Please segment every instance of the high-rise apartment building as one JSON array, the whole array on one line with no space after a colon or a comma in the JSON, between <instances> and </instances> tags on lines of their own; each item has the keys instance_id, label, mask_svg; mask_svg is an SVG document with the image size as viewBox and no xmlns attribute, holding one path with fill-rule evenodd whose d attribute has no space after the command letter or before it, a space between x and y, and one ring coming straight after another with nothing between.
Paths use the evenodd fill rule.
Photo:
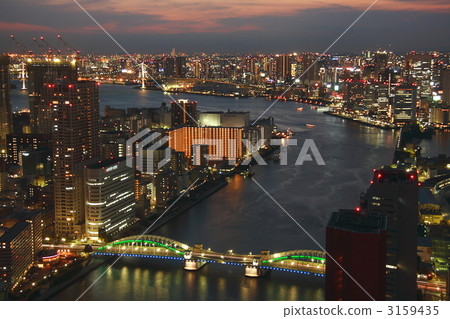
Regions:
<instances>
[{"instance_id":1,"label":"high-rise apartment building","mask_svg":"<svg viewBox=\"0 0 450 319\"><path fill-rule=\"evenodd\" d=\"M176 102L171 102L171 123L172 127L179 127L184 125L191 126L197 126L197 101L190 101L186 99L180 99Z\"/></svg>"},{"instance_id":2,"label":"high-rise apartment building","mask_svg":"<svg viewBox=\"0 0 450 319\"><path fill-rule=\"evenodd\" d=\"M276 56L276 75L277 79L283 82L288 81L291 77L291 57L288 55L282 54Z\"/></svg>"},{"instance_id":3,"label":"high-rise apartment building","mask_svg":"<svg viewBox=\"0 0 450 319\"><path fill-rule=\"evenodd\" d=\"M157 208L165 208L169 206L171 201L175 199L177 195L177 177L175 172L171 170L167 170L160 172L155 175L153 187L152 194L154 194L154 200Z\"/></svg>"},{"instance_id":4,"label":"high-rise apartment building","mask_svg":"<svg viewBox=\"0 0 450 319\"><path fill-rule=\"evenodd\" d=\"M46 99L44 92L46 91L48 85L53 84L59 84L69 82L76 82L78 76L75 62L51 62L38 61L27 64L28 73L29 93L30 122L33 133L40 133L47 134L52 132L52 102Z\"/></svg>"},{"instance_id":5,"label":"high-rise apartment building","mask_svg":"<svg viewBox=\"0 0 450 319\"><path fill-rule=\"evenodd\" d=\"M83 168L87 163L100 157L99 130L99 110L98 87L95 82L87 81L80 82L68 82L61 84L49 84L45 92L45 99L51 102L53 118L53 151L54 173L55 219L55 230L57 235L63 236L78 237L82 235L84 227L84 205Z\"/></svg>"},{"instance_id":6,"label":"high-rise apartment building","mask_svg":"<svg viewBox=\"0 0 450 319\"><path fill-rule=\"evenodd\" d=\"M314 53L306 53L301 56L301 74L304 74L303 75L300 80L303 83L310 86L313 85L314 82L319 81L320 77L319 76L319 64L315 61L319 58L318 54Z\"/></svg>"},{"instance_id":7,"label":"high-rise apartment building","mask_svg":"<svg viewBox=\"0 0 450 319\"><path fill-rule=\"evenodd\" d=\"M10 61L9 56L3 55L0 58L0 157L6 157L6 136L12 132L12 115L10 95L9 63Z\"/></svg>"},{"instance_id":8,"label":"high-rise apartment building","mask_svg":"<svg viewBox=\"0 0 450 319\"><path fill-rule=\"evenodd\" d=\"M110 159L90 164L85 167L85 201L86 223L86 237L96 240L100 237L107 236L115 232L123 229L131 224L135 216L134 170L126 165L125 157L117 159Z\"/></svg>"}]
</instances>

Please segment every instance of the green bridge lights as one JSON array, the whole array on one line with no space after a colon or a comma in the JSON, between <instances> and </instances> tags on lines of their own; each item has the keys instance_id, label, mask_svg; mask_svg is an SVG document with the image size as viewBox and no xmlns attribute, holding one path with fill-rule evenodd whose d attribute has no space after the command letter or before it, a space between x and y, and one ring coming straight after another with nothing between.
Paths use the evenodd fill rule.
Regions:
<instances>
[{"instance_id":1,"label":"green bridge lights","mask_svg":"<svg viewBox=\"0 0 450 319\"><path fill-rule=\"evenodd\" d=\"M143 243L152 244L156 246L162 247L170 250L177 254L182 255L184 255L184 252L179 251L179 250L164 244L157 242L146 240L124 240L122 241L114 242L110 244L98 248L99 251L104 249L108 249L108 247L118 246L119 245L131 243Z\"/></svg>"}]
</instances>

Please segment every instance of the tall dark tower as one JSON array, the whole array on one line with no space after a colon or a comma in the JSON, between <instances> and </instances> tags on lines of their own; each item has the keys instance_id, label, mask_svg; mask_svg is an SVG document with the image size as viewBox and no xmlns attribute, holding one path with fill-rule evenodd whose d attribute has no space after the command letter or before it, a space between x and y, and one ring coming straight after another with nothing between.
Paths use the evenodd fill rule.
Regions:
<instances>
[{"instance_id":1,"label":"tall dark tower","mask_svg":"<svg viewBox=\"0 0 450 319\"><path fill-rule=\"evenodd\" d=\"M417 236L418 214L418 181L416 172L408 172L398 169L384 168L374 172L372 183L367 192L368 209L375 213L387 215L386 257L386 300L401 300L406 301L416 300L417 284L416 285L417 267Z\"/></svg>"},{"instance_id":2,"label":"tall dark tower","mask_svg":"<svg viewBox=\"0 0 450 319\"><path fill-rule=\"evenodd\" d=\"M100 158L99 131L99 108L98 87L96 83L91 81L83 81L81 82L67 82L60 84L48 84L44 93L44 99L51 101L52 105L53 125L52 129L54 172L55 222L56 235L80 238L84 230L84 221L85 217L84 206L83 169L85 165Z\"/></svg>"},{"instance_id":3,"label":"tall dark tower","mask_svg":"<svg viewBox=\"0 0 450 319\"><path fill-rule=\"evenodd\" d=\"M75 62L34 62L27 65L29 77L29 96L30 122L33 133L49 134L52 130L52 114L51 105L52 101L46 100L43 94L49 84L56 84L64 82L74 82L78 79L76 64Z\"/></svg>"},{"instance_id":4,"label":"tall dark tower","mask_svg":"<svg viewBox=\"0 0 450 319\"><path fill-rule=\"evenodd\" d=\"M326 301L357 301L374 299L378 301L385 300L386 254L386 238L387 221L386 215L364 212L360 210L341 210L332 214L326 229L326 251L332 258L327 258L326 269Z\"/></svg>"},{"instance_id":5,"label":"tall dark tower","mask_svg":"<svg viewBox=\"0 0 450 319\"><path fill-rule=\"evenodd\" d=\"M307 85L313 85L313 83L320 80L319 75L319 64L315 61L319 58L318 54L312 53L304 53L301 58L302 64L302 74L304 73L303 77L301 79L302 83L306 84Z\"/></svg>"},{"instance_id":6,"label":"tall dark tower","mask_svg":"<svg viewBox=\"0 0 450 319\"><path fill-rule=\"evenodd\" d=\"M9 56L3 54L0 58L0 157L6 157L6 135L12 133L12 115L10 95L9 65Z\"/></svg>"},{"instance_id":7,"label":"tall dark tower","mask_svg":"<svg viewBox=\"0 0 450 319\"><path fill-rule=\"evenodd\" d=\"M288 55L278 55L276 59L276 73L277 79L284 81L286 81L291 78L291 57Z\"/></svg>"},{"instance_id":8,"label":"tall dark tower","mask_svg":"<svg viewBox=\"0 0 450 319\"><path fill-rule=\"evenodd\" d=\"M191 101L183 99L180 99L176 102L171 102L171 123L172 127L179 127L184 125L189 126L197 126L197 101Z\"/></svg>"}]
</instances>

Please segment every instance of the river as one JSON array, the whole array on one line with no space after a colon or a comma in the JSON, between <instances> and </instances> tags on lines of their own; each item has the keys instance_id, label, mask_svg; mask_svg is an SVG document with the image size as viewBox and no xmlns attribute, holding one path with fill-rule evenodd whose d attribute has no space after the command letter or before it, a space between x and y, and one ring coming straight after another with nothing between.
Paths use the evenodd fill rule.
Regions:
<instances>
[{"instance_id":1,"label":"river","mask_svg":"<svg viewBox=\"0 0 450 319\"><path fill-rule=\"evenodd\" d=\"M330 214L341 208L355 208L359 202L359 194L368 187L373 168L391 163L397 135L394 131L365 126L321 113L304 104L302 113L296 110L300 103L290 102L277 102L265 116L273 116L279 128L293 130L298 145L288 147L288 166L267 160L267 165L252 167L255 180L280 203L291 216L321 245L325 245L325 228ZM324 280L305 276L275 272L264 278L250 279L244 277L243 268L211 264L194 273L184 271L179 263L122 258L83 296L82 300L324 300ZM268 250L274 252L298 249L320 249L317 244L276 205L254 181L237 176L231 178L227 186L189 210L153 232L191 245L199 243L216 251L253 252ZM162 102L170 103L170 97L162 92L137 90L127 86L100 85L101 110L106 104L116 108L139 107L159 107ZM198 101L198 107L200 111L230 110L251 112L251 117L255 119L274 102L259 98L233 98L184 94L175 94L174 99L185 98ZM108 268L106 264L55 296L53 300L74 300ZM313 162L306 162L299 167L294 164L305 139L313 139L327 165L320 166ZM440 134L422 142L423 154L432 156L442 153L448 153L450 142L449 135ZM27 105L26 94L18 90L13 90L13 110ZM307 123L314 124L316 128L306 128Z\"/></svg>"}]
</instances>

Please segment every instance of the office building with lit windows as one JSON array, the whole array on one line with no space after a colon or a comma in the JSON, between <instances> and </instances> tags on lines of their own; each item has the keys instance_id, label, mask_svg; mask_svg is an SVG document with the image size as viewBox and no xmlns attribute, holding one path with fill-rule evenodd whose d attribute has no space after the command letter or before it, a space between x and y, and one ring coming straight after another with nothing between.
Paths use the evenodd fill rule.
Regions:
<instances>
[{"instance_id":1,"label":"office building with lit windows","mask_svg":"<svg viewBox=\"0 0 450 319\"><path fill-rule=\"evenodd\" d=\"M34 262L32 235L32 228L31 224L25 221L8 220L0 222L0 274L1 280L6 282L7 286L11 288L17 285L24 275L30 268Z\"/></svg>"},{"instance_id":2,"label":"office building with lit windows","mask_svg":"<svg viewBox=\"0 0 450 319\"><path fill-rule=\"evenodd\" d=\"M156 207L161 208L165 208L169 206L171 201L175 199L177 195L177 176L175 172L171 170L164 170L155 175L154 178L152 194Z\"/></svg>"},{"instance_id":3,"label":"office building with lit windows","mask_svg":"<svg viewBox=\"0 0 450 319\"><path fill-rule=\"evenodd\" d=\"M103 159L118 158L122 157L126 155L126 142L130 137L130 133L126 132L118 131L111 132L101 132L101 158Z\"/></svg>"},{"instance_id":4,"label":"office building with lit windows","mask_svg":"<svg viewBox=\"0 0 450 319\"><path fill-rule=\"evenodd\" d=\"M408 84L413 84L417 86L418 90L418 97L430 97L432 93L431 91L432 83L435 61L435 57L430 54L418 54L414 53L412 54L407 54L405 57L405 64L404 68L406 79Z\"/></svg>"},{"instance_id":5,"label":"office building with lit windows","mask_svg":"<svg viewBox=\"0 0 450 319\"><path fill-rule=\"evenodd\" d=\"M128 226L134 221L135 213L134 170L126 165L126 159L124 157L117 159L109 159L85 166L85 201L86 223L86 234L88 238L96 240L103 237L107 236Z\"/></svg>"},{"instance_id":6,"label":"office building with lit windows","mask_svg":"<svg viewBox=\"0 0 450 319\"><path fill-rule=\"evenodd\" d=\"M417 101L417 86L399 86L394 88L393 109L393 118L394 122L411 122L416 119Z\"/></svg>"},{"instance_id":7,"label":"office building with lit windows","mask_svg":"<svg viewBox=\"0 0 450 319\"><path fill-rule=\"evenodd\" d=\"M13 164L20 164L21 160L20 156L22 151L26 151L41 150L50 152L52 148L52 143L51 134L8 134L7 139L7 145L8 163Z\"/></svg>"},{"instance_id":8,"label":"office building with lit windows","mask_svg":"<svg viewBox=\"0 0 450 319\"><path fill-rule=\"evenodd\" d=\"M52 131L53 149L54 183L55 211L55 231L58 236L81 237L84 231L85 207L83 197L84 192L83 177L83 167L91 161L100 158L99 129L99 108L98 87L95 82L86 81L57 84L49 84L45 92L45 98L52 103L53 123Z\"/></svg>"}]
</instances>

